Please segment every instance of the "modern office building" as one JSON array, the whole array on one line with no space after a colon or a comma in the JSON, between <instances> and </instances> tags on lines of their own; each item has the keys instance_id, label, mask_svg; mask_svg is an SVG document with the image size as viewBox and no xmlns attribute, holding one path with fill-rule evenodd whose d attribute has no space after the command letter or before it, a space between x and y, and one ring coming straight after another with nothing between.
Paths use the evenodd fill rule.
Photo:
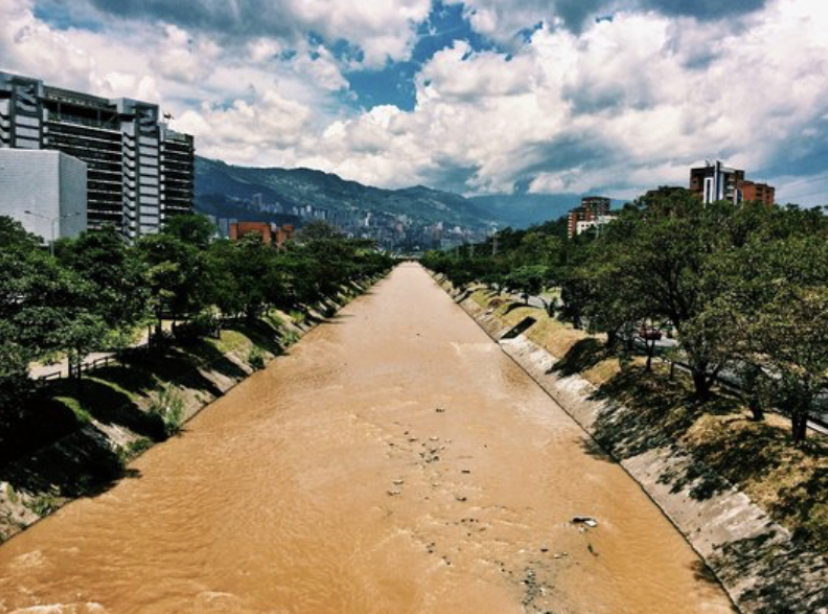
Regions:
<instances>
[{"instance_id":1,"label":"modern office building","mask_svg":"<svg viewBox=\"0 0 828 614\"><path fill-rule=\"evenodd\" d=\"M724 166L722 162L718 161L714 163L708 163L703 167L692 168L690 174L690 191L701 199L707 204L723 200L729 201L734 204L738 204L743 201L758 201L770 206L774 205L775 197L775 188L763 183L756 183L745 179L745 171Z\"/></svg>"},{"instance_id":2,"label":"modern office building","mask_svg":"<svg viewBox=\"0 0 828 614\"><path fill-rule=\"evenodd\" d=\"M26 230L40 236L47 243L59 238L79 236L87 227L87 165L78 159L57 151L0 149L0 215L5 215L20 221Z\"/></svg>"},{"instance_id":3,"label":"modern office building","mask_svg":"<svg viewBox=\"0 0 828 614\"><path fill-rule=\"evenodd\" d=\"M568 218L568 235L570 239L579 234L589 227L599 226L610 221L609 213L611 205L611 201L609 198L597 196L586 196L581 199L581 205L570 211ZM583 224L593 222L590 226Z\"/></svg>"},{"instance_id":4,"label":"modern office building","mask_svg":"<svg viewBox=\"0 0 828 614\"><path fill-rule=\"evenodd\" d=\"M41 80L0 72L0 148L61 151L86 163L88 170L88 226L94 228L107 224L117 225L129 239L157 232L169 216L192 211L194 180L194 146L192 136L175 132L167 127L160 117L158 105L127 99L108 99L44 85Z\"/></svg>"}]
</instances>

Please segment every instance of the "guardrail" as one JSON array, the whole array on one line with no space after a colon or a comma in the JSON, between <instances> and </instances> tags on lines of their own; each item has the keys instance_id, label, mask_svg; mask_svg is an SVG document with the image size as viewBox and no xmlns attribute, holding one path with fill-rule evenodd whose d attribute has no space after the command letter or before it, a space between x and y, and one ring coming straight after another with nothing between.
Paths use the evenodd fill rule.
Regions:
<instances>
[{"instance_id":1,"label":"guardrail","mask_svg":"<svg viewBox=\"0 0 828 614\"><path fill-rule=\"evenodd\" d=\"M112 364L118 364L122 365L125 363L116 354L95 359L81 364L80 369L81 373L93 371L100 368L109 366ZM39 376L37 379L44 381L67 378L70 376L62 370Z\"/></svg>"}]
</instances>

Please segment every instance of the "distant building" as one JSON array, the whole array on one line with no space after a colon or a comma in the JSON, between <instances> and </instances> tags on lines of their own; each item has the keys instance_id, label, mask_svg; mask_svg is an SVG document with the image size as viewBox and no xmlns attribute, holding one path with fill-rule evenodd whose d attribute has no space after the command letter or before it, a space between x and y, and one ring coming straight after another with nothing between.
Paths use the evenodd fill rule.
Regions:
<instances>
[{"instance_id":1,"label":"distant building","mask_svg":"<svg viewBox=\"0 0 828 614\"><path fill-rule=\"evenodd\" d=\"M570 239L584 231L579 229L579 223L593 223L589 226L582 224L582 228L601 226L612 219L609 213L611 205L611 201L609 198L597 196L586 196L581 199L581 205L575 209L571 210L568 216L568 235Z\"/></svg>"},{"instance_id":2,"label":"distant building","mask_svg":"<svg viewBox=\"0 0 828 614\"><path fill-rule=\"evenodd\" d=\"M85 163L61 152L0 149L0 215L5 215L20 221L26 230L40 236L47 242L60 238L76 238L87 228L87 167Z\"/></svg>"},{"instance_id":3,"label":"distant building","mask_svg":"<svg viewBox=\"0 0 828 614\"><path fill-rule=\"evenodd\" d=\"M0 149L58 150L81 160L87 164L88 213L87 219L90 229L112 223L131 239L157 232L169 216L193 211L194 145L192 136L175 132L159 119L158 105L122 98L113 100L44 85L41 80L0 72Z\"/></svg>"},{"instance_id":4,"label":"distant building","mask_svg":"<svg viewBox=\"0 0 828 614\"><path fill-rule=\"evenodd\" d=\"M290 224L285 224L280 226L266 222L236 222L229 225L229 238L233 241L237 241L250 234L255 234L261 237L264 244L282 248L286 242L292 240L294 233L294 226Z\"/></svg>"},{"instance_id":5,"label":"distant building","mask_svg":"<svg viewBox=\"0 0 828 614\"><path fill-rule=\"evenodd\" d=\"M600 229L607 224L615 220L618 216L610 215L601 215L588 220L577 221L575 234L579 235L591 229Z\"/></svg>"},{"instance_id":6,"label":"distant building","mask_svg":"<svg viewBox=\"0 0 828 614\"><path fill-rule=\"evenodd\" d=\"M271 225L265 222L238 222L230 225L229 238L233 241L239 240L248 235L253 234L259 235L262 239L263 243L268 245L272 243L273 239Z\"/></svg>"},{"instance_id":7,"label":"distant building","mask_svg":"<svg viewBox=\"0 0 828 614\"><path fill-rule=\"evenodd\" d=\"M757 183L750 181L744 181L742 185L742 197L744 201L755 202L759 202L769 206L775 205L775 188L765 183Z\"/></svg>"},{"instance_id":8,"label":"distant building","mask_svg":"<svg viewBox=\"0 0 828 614\"><path fill-rule=\"evenodd\" d=\"M766 184L749 181L745 179L745 171L724 166L719 160L702 167L692 168L690 172L690 191L708 204L718 201L725 200L737 205L743 201L758 201L770 206L775 203L775 188Z\"/></svg>"}]
</instances>

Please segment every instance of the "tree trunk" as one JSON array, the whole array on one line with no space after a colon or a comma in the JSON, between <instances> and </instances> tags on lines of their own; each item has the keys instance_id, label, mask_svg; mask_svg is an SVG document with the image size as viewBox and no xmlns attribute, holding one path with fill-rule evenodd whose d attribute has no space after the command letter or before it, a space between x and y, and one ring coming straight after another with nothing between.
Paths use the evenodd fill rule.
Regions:
<instances>
[{"instance_id":1,"label":"tree trunk","mask_svg":"<svg viewBox=\"0 0 828 614\"><path fill-rule=\"evenodd\" d=\"M655 341L645 340L645 344L647 351L646 371L651 373L652 369L652 363L654 355L655 349Z\"/></svg>"},{"instance_id":2,"label":"tree trunk","mask_svg":"<svg viewBox=\"0 0 828 614\"><path fill-rule=\"evenodd\" d=\"M797 410L791 415L792 431L792 439L795 444L799 445L805 442L807 437L807 414Z\"/></svg>"},{"instance_id":3,"label":"tree trunk","mask_svg":"<svg viewBox=\"0 0 828 614\"><path fill-rule=\"evenodd\" d=\"M706 400L709 396L712 385L712 380L710 379L706 368L694 367L692 370L692 378L696 395L701 400Z\"/></svg>"},{"instance_id":4,"label":"tree trunk","mask_svg":"<svg viewBox=\"0 0 828 614\"><path fill-rule=\"evenodd\" d=\"M163 336L162 312L159 308L156 313L156 320L155 331L154 336L156 340L156 343L159 343Z\"/></svg>"},{"instance_id":5,"label":"tree trunk","mask_svg":"<svg viewBox=\"0 0 828 614\"><path fill-rule=\"evenodd\" d=\"M758 400L754 399L748 399L747 405L752 415L752 420L756 422L760 422L764 420L764 411L761 404Z\"/></svg>"}]
</instances>

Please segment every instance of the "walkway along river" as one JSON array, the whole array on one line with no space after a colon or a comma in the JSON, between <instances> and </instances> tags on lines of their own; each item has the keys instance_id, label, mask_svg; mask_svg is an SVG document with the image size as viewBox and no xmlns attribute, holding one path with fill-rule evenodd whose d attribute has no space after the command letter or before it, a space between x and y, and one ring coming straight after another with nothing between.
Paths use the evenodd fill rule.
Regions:
<instances>
[{"instance_id":1,"label":"walkway along river","mask_svg":"<svg viewBox=\"0 0 828 614\"><path fill-rule=\"evenodd\" d=\"M570 420L416 264L406 264L278 359L192 420L182 436L151 450L132 465L134 475L101 496L74 503L0 547L0 613L300 613L304 614L437 613L674 614L731 612L729 602L685 541L620 467L606 459ZM570 522L576 515L596 518L597 528Z\"/></svg>"}]
</instances>

